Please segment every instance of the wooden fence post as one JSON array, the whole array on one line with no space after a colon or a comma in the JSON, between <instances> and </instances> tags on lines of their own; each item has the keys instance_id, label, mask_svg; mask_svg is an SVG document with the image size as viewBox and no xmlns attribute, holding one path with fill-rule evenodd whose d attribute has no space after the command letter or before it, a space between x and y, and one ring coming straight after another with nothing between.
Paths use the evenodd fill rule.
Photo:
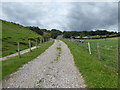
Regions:
<instances>
[{"instance_id":1,"label":"wooden fence post","mask_svg":"<svg viewBox=\"0 0 120 90\"><path fill-rule=\"evenodd\" d=\"M37 47L37 38L36 40L36 49Z\"/></svg>"},{"instance_id":2,"label":"wooden fence post","mask_svg":"<svg viewBox=\"0 0 120 90\"><path fill-rule=\"evenodd\" d=\"M41 43L41 38L39 41L39 46Z\"/></svg>"},{"instance_id":3,"label":"wooden fence post","mask_svg":"<svg viewBox=\"0 0 120 90\"><path fill-rule=\"evenodd\" d=\"M90 43L88 42L89 54L91 54L91 50Z\"/></svg>"},{"instance_id":4,"label":"wooden fence post","mask_svg":"<svg viewBox=\"0 0 120 90\"><path fill-rule=\"evenodd\" d=\"M29 45L30 53L32 51L31 48L31 43L29 39Z\"/></svg>"},{"instance_id":5,"label":"wooden fence post","mask_svg":"<svg viewBox=\"0 0 120 90\"><path fill-rule=\"evenodd\" d=\"M101 59L100 54L100 42L98 42L97 45L98 54L98 58Z\"/></svg>"},{"instance_id":6,"label":"wooden fence post","mask_svg":"<svg viewBox=\"0 0 120 90\"><path fill-rule=\"evenodd\" d=\"M40 45L41 43L41 38L39 43Z\"/></svg>"},{"instance_id":7,"label":"wooden fence post","mask_svg":"<svg viewBox=\"0 0 120 90\"><path fill-rule=\"evenodd\" d=\"M39 42L39 46L41 46L42 40L40 38Z\"/></svg>"},{"instance_id":8,"label":"wooden fence post","mask_svg":"<svg viewBox=\"0 0 120 90\"><path fill-rule=\"evenodd\" d=\"M20 59L20 42L18 42L18 56Z\"/></svg>"}]
</instances>

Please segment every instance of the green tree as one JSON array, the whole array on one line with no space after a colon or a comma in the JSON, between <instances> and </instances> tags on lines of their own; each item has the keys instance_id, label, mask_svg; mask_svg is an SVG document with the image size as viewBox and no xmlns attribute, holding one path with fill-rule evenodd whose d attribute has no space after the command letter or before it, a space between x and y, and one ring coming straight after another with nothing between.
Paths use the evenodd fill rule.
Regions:
<instances>
[{"instance_id":1,"label":"green tree","mask_svg":"<svg viewBox=\"0 0 120 90\"><path fill-rule=\"evenodd\" d=\"M46 33L42 36L47 39L51 38L51 33Z\"/></svg>"},{"instance_id":2,"label":"green tree","mask_svg":"<svg viewBox=\"0 0 120 90\"><path fill-rule=\"evenodd\" d=\"M43 31L38 27L33 27L29 26L31 27L26 27L33 31L39 34L39 35L43 35Z\"/></svg>"},{"instance_id":3,"label":"green tree","mask_svg":"<svg viewBox=\"0 0 120 90\"><path fill-rule=\"evenodd\" d=\"M52 29L51 32L51 37L55 39L57 38L57 36L62 34L62 32L58 30L54 29Z\"/></svg>"}]
</instances>

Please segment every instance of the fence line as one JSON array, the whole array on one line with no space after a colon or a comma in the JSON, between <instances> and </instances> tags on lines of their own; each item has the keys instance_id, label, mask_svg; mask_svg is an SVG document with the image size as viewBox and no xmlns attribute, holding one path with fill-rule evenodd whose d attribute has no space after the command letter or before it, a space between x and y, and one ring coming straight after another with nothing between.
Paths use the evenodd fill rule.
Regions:
<instances>
[{"instance_id":1,"label":"fence line","mask_svg":"<svg viewBox=\"0 0 120 90\"><path fill-rule=\"evenodd\" d=\"M42 39L39 39L39 42L38 39L36 43L38 43L34 46L32 48L32 44L30 38L28 41L28 48L21 51L20 48L20 42L18 41L16 45L17 45L17 52L7 56L0 58L0 61L5 60L6 60L10 57L17 56L20 58L22 56L20 55L28 52L32 52L31 51L36 48L36 46L37 44L37 49L38 48L38 44L39 45L41 44L45 42L42 42ZM48 41L50 40L52 39L48 39Z\"/></svg>"},{"instance_id":2,"label":"fence line","mask_svg":"<svg viewBox=\"0 0 120 90\"><path fill-rule=\"evenodd\" d=\"M98 53L98 58L101 59L101 53L100 53L100 42L97 43L97 53ZM92 54L92 52L91 52L91 45L90 42L87 42L87 46L88 46L88 52L89 52L89 54ZM72 39L65 39L65 40L68 40L73 42L78 42L77 40L74 39L73 41ZM83 42L80 42L83 43ZM82 40L81 40L82 41Z\"/></svg>"}]
</instances>

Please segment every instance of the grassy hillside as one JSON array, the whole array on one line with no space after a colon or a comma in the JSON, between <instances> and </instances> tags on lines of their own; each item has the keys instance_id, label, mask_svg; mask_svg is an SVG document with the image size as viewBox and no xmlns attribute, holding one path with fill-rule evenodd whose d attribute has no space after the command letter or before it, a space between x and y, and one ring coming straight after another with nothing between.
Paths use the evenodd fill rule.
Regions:
<instances>
[{"instance_id":1,"label":"grassy hillside","mask_svg":"<svg viewBox=\"0 0 120 90\"><path fill-rule=\"evenodd\" d=\"M82 74L83 78L84 78L85 82L89 88L117 88L118 78L117 70L116 70L110 66L107 66L99 60L96 56L92 55L91 55L82 47L80 45L73 42L72 42L65 40L64 41L68 46L69 47L71 52L73 55L75 62L75 63L79 70Z\"/></svg>"},{"instance_id":2,"label":"grassy hillside","mask_svg":"<svg viewBox=\"0 0 120 90\"><path fill-rule=\"evenodd\" d=\"M0 19L0 57L2 57L2 21Z\"/></svg>"},{"instance_id":3,"label":"grassy hillside","mask_svg":"<svg viewBox=\"0 0 120 90\"><path fill-rule=\"evenodd\" d=\"M2 21L2 55L3 57L7 55L9 55L16 52L17 50L17 43L19 40L20 44L20 50L22 50L28 48L28 38L34 38L39 37L41 36L36 33L28 29L23 26L16 24L5 21L4 21L0 20L1 21ZM35 43L34 39L32 43Z\"/></svg>"}]
</instances>

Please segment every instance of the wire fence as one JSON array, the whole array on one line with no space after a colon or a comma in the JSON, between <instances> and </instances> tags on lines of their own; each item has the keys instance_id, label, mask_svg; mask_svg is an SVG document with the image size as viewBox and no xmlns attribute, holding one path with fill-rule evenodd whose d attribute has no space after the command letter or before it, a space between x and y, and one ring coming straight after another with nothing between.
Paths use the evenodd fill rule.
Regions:
<instances>
[{"instance_id":1,"label":"wire fence","mask_svg":"<svg viewBox=\"0 0 120 90\"><path fill-rule=\"evenodd\" d=\"M47 39L42 38L44 39L28 39L28 41L27 45L30 53L32 50L32 46L33 47L36 47L34 48L33 49L38 48L40 47L42 43L52 40L49 38L45 38ZM21 57L21 53L19 52L21 52L21 48L20 45L21 47L21 42L18 41L17 46L18 57L20 58Z\"/></svg>"},{"instance_id":2,"label":"wire fence","mask_svg":"<svg viewBox=\"0 0 120 90\"><path fill-rule=\"evenodd\" d=\"M5 47L2 47L2 55L4 55L0 58L10 57L8 56L12 57L10 56L16 56L16 53L20 59L20 54L24 54L22 53L26 52L30 51L30 53L33 49L38 48L42 45L41 44L50 40L52 39L48 38L40 38L42 39L34 38L29 38L31 39L26 39L22 40L24 39L17 41L15 41L13 40L9 42L10 41L4 41L3 46Z\"/></svg>"},{"instance_id":3,"label":"wire fence","mask_svg":"<svg viewBox=\"0 0 120 90\"><path fill-rule=\"evenodd\" d=\"M86 52L92 56L96 57L97 59L98 60L99 60L107 65L112 67L117 68L117 64L118 60L117 57L118 59L118 44L117 39L115 40L103 40L105 39L97 40L89 40L91 39L87 40L84 40L80 39L82 40L78 39L66 39L68 40L75 43L77 45Z\"/></svg>"}]
</instances>

